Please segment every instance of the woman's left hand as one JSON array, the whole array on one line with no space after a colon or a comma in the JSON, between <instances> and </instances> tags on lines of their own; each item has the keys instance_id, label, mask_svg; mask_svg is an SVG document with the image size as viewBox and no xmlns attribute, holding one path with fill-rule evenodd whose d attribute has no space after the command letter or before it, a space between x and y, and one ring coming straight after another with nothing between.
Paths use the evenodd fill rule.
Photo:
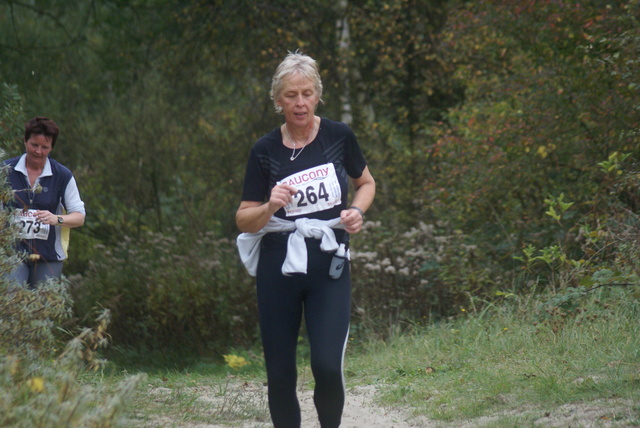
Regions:
<instances>
[{"instance_id":1,"label":"woman's left hand","mask_svg":"<svg viewBox=\"0 0 640 428\"><path fill-rule=\"evenodd\" d=\"M58 224L58 216L46 210L38 210L36 213L36 220L43 224L56 225Z\"/></svg>"},{"instance_id":2,"label":"woman's left hand","mask_svg":"<svg viewBox=\"0 0 640 428\"><path fill-rule=\"evenodd\" d=\"M345 229L347 233L352 234L356 234L361 230L363 223L363 217L359 211L355 209L351 208L346 210L341 211L340 218L341 216L341 223L345 224Z\"/></svg>"},{"instance_id":3,"label":"woman's left hand","mask_svg":"<svg viewBox=\"0 0 640 428\"><path fill-rule=\"evenodd\" d=\"M350 234L358 233L362 228L364 220L364 213L370 206L374 198L376 185L374 180L369 171L368 167L365 167L360 177L352 180L355 190L354 198L351 203L351 208L341 211L341 221L345 226L345 230Z\"/></svg>"}]
</instances>

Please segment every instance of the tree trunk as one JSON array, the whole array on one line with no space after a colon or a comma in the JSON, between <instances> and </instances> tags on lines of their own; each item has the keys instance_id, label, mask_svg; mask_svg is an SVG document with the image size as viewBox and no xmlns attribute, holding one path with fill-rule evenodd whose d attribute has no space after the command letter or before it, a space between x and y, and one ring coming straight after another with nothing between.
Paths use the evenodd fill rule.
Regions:
<instances>
[{"instance_id":1,"label":"tree trunk","mask_svg":"<svg viewBox=\"0 0 640 428\"><path fill-rule=\"evenodd\" d=\"M336 21L336 38L338 42L338 68L337 73L342 90L339 97L341 104L341 122L351 125L353 119L351 106L351 102L349 74L349 54L350 42L349 25L347 17L347 13L348 0L337 0L337 5L338 17Z\"/></svg>"}]
</instances>

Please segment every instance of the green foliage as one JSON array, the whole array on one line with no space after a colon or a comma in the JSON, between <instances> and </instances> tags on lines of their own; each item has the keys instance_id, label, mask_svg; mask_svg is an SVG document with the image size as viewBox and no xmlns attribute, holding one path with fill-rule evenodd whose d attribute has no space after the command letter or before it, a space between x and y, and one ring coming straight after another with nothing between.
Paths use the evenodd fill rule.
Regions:
<instances>
[{"instance_id":1,"label":"green foliage","mask_svg":"<svg viewBox=\"0 0 640 428\"><path fill-rule=\"evenodd\" d=\"M564 194L561 194L558 198L550 197L544 200L544 204L548 206L548 211L545 212L545 214L553 218L556 222L560 223L563 216L567 211L575 203L571 202L563 202Z\"/></svg>"},{"instance_id":2,"label":"green foliage","mask_svg":"<svg viewBox=\"0 0 640 428\"><path fill-rule=\"evenodd\" d=\"M216 238L212 232L193 237L176 227L170 234L148 232L136 238L126 237L113 248L98 248L100 256L91 262L87 274L73 278L76 299L80 313L90 313L97 305L111 309L113 316L112 336L119 346L141 349L166 349L173 348L203 352L216 348L253 343L257 336L257 311L255 304L253 280L240 263L234 241Z\"/></svg>"},{"instance_id":3,"label":"green foliage","mask_svg":"<svg viewBox=\"0 0 640 428\"><path fill-rule=\"evenodd\" d=\"M638 1L632 0L608 2L450 1L397 0L392 1L300 2L112 1L55 0L36 4L0 0L0 80L16 84L3 86L2 146L13 156L21 151L19 124L34 114L45 114L59 121L63 133L52 156L73 169L88 210L87 224L72 234L71 257L65 268L72 278L79 317L89 319L95 307L113 308L116 343L150 343L154 334L164 339L183 331L197 343L247 341L255 333L254 319L227 309L220 299L245 300L240 307L253 312L249 283L229 245L215 274L184 241L212 230L211 241L236 235L234 221L248 149L258 137L282 121L273 113L268 94L270 75L288 50L300 49L319 60L325 91L319 114L336 119L351 119L378 184L377 200L367 216L383 223L354 240L355 247L371 259L354 258L355 304L369 320L386 318L392 309L394 319L449 314L471 302L494 298L496 291L514 293L588 285L597 271L619 272L619 282L638 273L637 214L640 207L640 140ZM185 240L165 241L155 255L151 235L169 237L178 226ZM395 238L406 233L422 252L415 255ZM197 318L186 317L188 305L195 303ZM433 238L420 231L425 225L434 225ZM220 334L213 335L206 324L222 326ZM211 245L195 245L210 254ZM205 295L208 288L216 290L216 297ZM122 269L114 257L127 261ZM158 254L168 262L159 266ZM186 253L188 261L174 257Z\"/></svg>"},{"instance_id":4,"label":"green foliage","mask_svg":"<svg viewBox=\"0 0 640 428\"><path fill-rule=\"evenodd\" d=\"M0 81L0 160L6 159L6 154L5 149L15 143L15 141L21 140L20 135L19 119L22 112L22 100L16 85L11 85ZM20 260L13 250L13 245L17 237L12 233L8 233L7 227L10 223L10 214L5 210L0 210L0 223L1 227L0 240L0 272L7 272ZM6 172L4 167L0 167L0 206L13 198L13 194L7 183Z\"/></svg>"},{"instance_id":5,"label":"green foliage","mask_svg":"<svg viewBox=\"0 0 640 428\"><path fill-rule=\"evenodd\" d=\"M10 232L9 226L11 223L10 213L6 210L2 209L0 212L0 223L2 227L0 231L0 272L10 272L14 266L22 260L22 257L15 252L14 247L17 240L16 234ZM0 205L11 198L13 198L13 193L7 184L5 169L1 167L0 172ZM0 155L4 154L0 149Z\"/></svg>"},{"instance_id":6,"label":"green foliage","mask_svg":"<svg viewBox=\"0 0 640 428\"><path fill-rule=\"evenodd\" d=\"M100 385L92 386L79 378L85 373L103 368L107 362L100 358L98 352L106 346L108 339L106 331L109 320L108 312L101 313L96 328L84 328L78 336L67 342L69 331L73 328L69 322L72 310L72 302L67 291L67 282L50 280L33 289L27 288L23 285L10 283L2 276L7 272L4 267L0 271L0 387L0 425L15 427L103 427L114 426L121 418L137 385L144 379L143 375L127 377L112 389L107 391ZM2 235L8 234L11 229L4 229Z\"/></svg>"},{"instance_id":7,"label":"green foliage","mask_svg":"<svg viewBox=\"0 0 640 428\"><path fill-rule=\"evenodd\" d=\"M468 3L450 18L446 41L460 77L467 83L465 103L451 111L436 143L438 153L436 166L440 174L427 184L429 212L448 213L490 241L505 240L517 248L523 237L536 237L542 243L550 237L540 223L544 194L563 194L594 220L606 214L598 208L609 204L604 189L607 185L596 166L614 152L631 153L637 159L637 98L612 70L601 65L613 53L594 48L605 34L610 35L618 25L625 28L634 25L627 18L627 11L635 7L632 2L615 7L549 2L533 7L530 1ZM480 223L490 219L505 227L497 237L480 233ZM619 56L638 40L629 36L615 47ZM625 79L638 79L631 71ZM505 16L517 17L516 21L506 20Z\"/></svg>"},{"instance_id":8,"label":"green foliage","mask_svg":"<svg viewBox=\"0 0 640 428\"><path fill-rule=\"evenodd\" d=\"M33 289L29 288L22 284L11 284L4 279L0 295L0 305L3 309L3 316L0 325L0 337L4 348L12 349L16 352L22 353L35 354L43 352L47 355L60 344L60 334L55 334L56 328L63 325L72 317L72 301L67 290L67 283L63 280L50 280Z\"/></svg>"},{"instance_id":9,"label":"green foliage","mask_svg":"<svg viewBox=\"0 0 640 428\"><path fill-rule=\"evenodd\" d=\"M346 88L352 96L353 125L364 148L374 176L379 178L377 200L373 209L384 213L388 222L399 229L416 225L416 217L412 214L424 206L423 182L433 175L432 166L434 135L431 129L434 123L443 119L444 112L462 100L462 83L451 76L453 69L442 57L438 49L441 33L447 19L449 1L397 0L388 2L371 1L349 2L358 6L352 7L348 19L352 43L350 61L340 65L348 70L350 86ZM419 216L423 221L432 222L438 220L432 216Z\"/></svg>"},{"instance_id":10,"label":"green foliage","mask_svg":"<svg viewBox=\"0 0 640 428\"><path fill-rule=\"evenodd\" d=\"M4 153L18 141L22 140L21 136L22 130L20 120L23 115L23 111L22 98L16 85L3 82L0 81L0 101L1 105L0 116L0 151L2 151L2 155L0 159L4 159Z\"/></svg>"},{"instance_id":11,"label":"green foliage","mask_svg":"<svg viewBox=\"0 0 640 428\"><path fill-rule=\"evenodd\" d=\"M558 425L577 423L576 419L563 419L560 406L584 406L605 415L615 405L622 421L633 423L638 417L638 407L632 405L638 398L638 361L636 352L638 344L638 297L631 288L602 288L588 293L578 289L566 290L565 297L543 294L538 298L515 298L446 322L413 325L412 331L384 341L371 341L352 351L355 357L347 360L351 384L375 384L380 392L378 404L386 407L409 406L413 416L448 422L457 426L462 422L486 426L530 426L540 422L540 409L544 409L548 416L543 425L556 421ZM540 320L540 309L557 309L552 316L555 324ZM596 406L597 401L613 399L611 391L616 391L615 399L604 406ZM512 414L511 423L500 424L494 421Z\"/></svg>"},{"instance_id":12,"label":"green foliage","mask_svg":"<svg viewBox=\"0 0 640 428\"><path fill-rule=\"evenodd\" d=\"M360 235L353 239L351 253L353 281L353 298L355 306L356 325L378 331L387 323L394 324L399 320L433 318L456 314L456 308L467 306L470 296L490 292L495 286L508 282L508 278L500 277L505 274L493 266L480 262L483 257L481 247L468 243L468 237L444 222L434 225L421 224L399 235L392 235L378 222L367 222Z\"/></svg>"},{"instance_id":13,"label":"green foliage","mask_svg":"<svg viewBox=\"0 0 640 428\"><path fill-rule=\"evenodd\" d=\"M597 165L601 167L602 172L605 174L613 174L620 175L624 173L622 164L630 155L630 153L625 154L621 154L617 152L614 152L609 155L608 160L597 163Z\"/></svg>"},{"instance_id":14,"label":"green foliage","mask_svg":"<svg viewBox=\"0 0 640 428\"><path fill-rule=\"evenodd\" d=\"M32 354L25 354L21 348L10 346L3 350L0 360L0 425L19 428L36 427L116 427L121 420L137 387L144 380L144 375L129 376L108 389L98 384L93 385L81 380L81 376L90 368L99 369L99 361L92 358L95 350L104 339L105 319L104 315L95 330L87 329L81 335L69 342L64 351L53 362L45 360L44 353L49 357L55 353L50 350L41 349L41 354L35 359ZM7 309L3 302L2 309Z\"/></svg>"}]
</instances>

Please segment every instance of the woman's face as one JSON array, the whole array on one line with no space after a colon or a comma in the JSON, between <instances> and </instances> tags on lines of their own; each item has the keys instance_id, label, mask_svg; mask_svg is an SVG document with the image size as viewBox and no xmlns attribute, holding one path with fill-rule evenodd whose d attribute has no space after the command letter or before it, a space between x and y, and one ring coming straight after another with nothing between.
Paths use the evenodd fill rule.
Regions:
<instances>
[{"instance_id":1,"label":"woman's face","mask_svg":"<svg viewBox=\"0 0 640 428\"><path fill-rule=\"evenodd\" d=\"M28 161L34 164L44 164L52 149L51 137L47 137L41 134L32 134L29 139L25 143L25 147Z\"/></svg>"},{"instance_id":2,"label":"woman's face","mask_svg":"<svg viewBox=\"0 0 640 428\"><path fill-rule=\"evenodd\" d=\"M292 126L305 127L314 119L315 111L317 105L319 101L319 96L315 88L313 81L305 77L299 73L295 73L284 78L281 94L277 102L282 108L286 123Z\"/></svg>"}]
</instances>

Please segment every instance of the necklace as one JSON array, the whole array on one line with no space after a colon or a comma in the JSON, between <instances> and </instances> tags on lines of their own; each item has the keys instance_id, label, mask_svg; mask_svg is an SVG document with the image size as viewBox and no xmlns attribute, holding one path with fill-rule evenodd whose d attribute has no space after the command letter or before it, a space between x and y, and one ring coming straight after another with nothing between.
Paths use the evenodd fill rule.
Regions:
<instances>
[{"instance_id":1,"label":"necklace","mask_svg":"<svg viewBox=\"0 0 640 428\"><path fill-rule=\"evenodd\" d=\"M293 151L289 161L293 161L297 159L297 158L311 141L312 136L313 137L315 130L315 119L314 121L314 126L311 133L310 132L309 138L302 148L299 150L297 154L296 153L296 145L297 145L296 141L292 139L288 131L288 128L286 122L285 125L285 132L287 136L287 137L291 142L293 146Z\"/></svg>"}]
</instances>

